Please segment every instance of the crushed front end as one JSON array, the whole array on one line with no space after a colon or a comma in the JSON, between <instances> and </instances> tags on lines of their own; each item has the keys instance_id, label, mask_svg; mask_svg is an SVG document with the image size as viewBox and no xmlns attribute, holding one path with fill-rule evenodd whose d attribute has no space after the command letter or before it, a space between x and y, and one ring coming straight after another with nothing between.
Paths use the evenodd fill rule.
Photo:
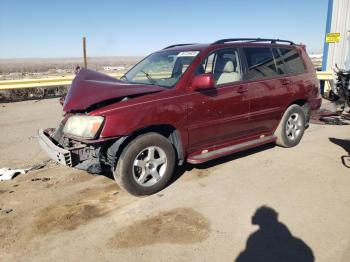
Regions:
<instances>
[{"instance_id":1,"label":"crushed front end","mask_svg":"<svg viewBox=\"0 0 350 262\"><path fill-rule=\"evenodd\" d=\"M134 98L148 94L164 91L166 89L154 85L136 84L125 82L111 77L98 72L87 69L81 69L73 81L66 96L60 101L63 106L64 117L57 129L51 128L43 130L39 130L39 142L42 148L54 161L67 166L73 167L87 171L91 173L100 173L106 169L110 170L114 168L117 158L117 153L121 144L127 138L118 134L109 132L108 136L102 136L104 125L107 120L108 116L104 115L94 114L94 110L108 106L114 105L114 108L129 101Z\"/></svg>"},{"instance_id":2,"label":"crushed front end","mask_svg":"<svg viewBox=\"0 0 350 262\"><path fill-rule=\"evenodd\" d=\"M67 123L65 118L56 129L50 128L43 130L39 130L38 135L39 143L41 147L48 155L52 159L60 164L79 169L95 174L99 174L106 170L111 170L115 160L115 155L108 157L108 152L119 138L114 138L102 139L100 138L96 139L92 138L88 139L73 136L64 132Z\"/></svg>"}]
</instances>

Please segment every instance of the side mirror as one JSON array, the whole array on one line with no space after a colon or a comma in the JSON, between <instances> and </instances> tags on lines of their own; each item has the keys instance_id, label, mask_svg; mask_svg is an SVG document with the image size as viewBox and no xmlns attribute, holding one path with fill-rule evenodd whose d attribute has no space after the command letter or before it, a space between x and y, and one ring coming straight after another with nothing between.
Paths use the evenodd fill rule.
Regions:
<instances>
[{"instance_id":1,"label":"side mirror","mask_svg":"<svg viewBox=\"0 0 350 262\"><path fill-rule=\"evenodd\" d=\"M196 75L193 79L191 83L191 89L194 90L201 90L210 89L214 87L214 78L212 74L211 73L208 73L204 74Z\"/></svg>"}]
</instances>

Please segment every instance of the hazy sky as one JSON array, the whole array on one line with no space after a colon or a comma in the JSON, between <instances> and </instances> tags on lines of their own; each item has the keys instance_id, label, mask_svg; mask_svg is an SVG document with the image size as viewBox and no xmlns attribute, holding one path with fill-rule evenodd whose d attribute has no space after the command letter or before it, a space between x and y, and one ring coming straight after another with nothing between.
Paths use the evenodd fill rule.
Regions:
<instances>
[{"instance_id":1,"label":"hazy sky","mask_svg":"<svg viewBox=\"0 0 350 262\"><path fill-rule=\"evenodd\" d=\"M262 37L288 39L306 44L309 52L322 52L328 0L252 0L236 1L204 0L198 1L184 0L162 1L154 0L140 1L132 0L126 1L90 0L50 0L0 0L0 58L49 57L74 57L81 56L82 50L82 36L87 36L88 56L139 55L145 55L171 44L180 43L209 43L221 38L236 37Z\"/></svg>"}]
</instances>

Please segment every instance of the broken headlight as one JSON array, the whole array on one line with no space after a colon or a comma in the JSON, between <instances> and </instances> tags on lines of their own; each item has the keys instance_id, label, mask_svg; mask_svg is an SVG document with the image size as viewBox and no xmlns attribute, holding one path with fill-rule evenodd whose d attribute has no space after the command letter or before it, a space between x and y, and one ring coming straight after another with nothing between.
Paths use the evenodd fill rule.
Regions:
<instances>
[{"instance_id":1,"label":"broken headlight","mask_svg":"<svg viewBox=\"0 0 350 262\"><path fill-rule=\"evenodd\" d=\"M73 116L69 117L64 127L63 131L64 133L76 136L88 138L95 138L95 137L97 133L100 129L103 122L104 118L100 116Z\"/></svg>"}]
</instances>

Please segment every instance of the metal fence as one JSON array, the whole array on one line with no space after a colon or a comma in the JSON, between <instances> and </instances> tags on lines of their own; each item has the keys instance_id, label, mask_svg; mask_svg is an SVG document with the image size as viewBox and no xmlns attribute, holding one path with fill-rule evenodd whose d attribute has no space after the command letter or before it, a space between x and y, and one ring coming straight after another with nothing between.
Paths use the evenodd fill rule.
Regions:
<instances>
[{"instance_id":1,"label":"metal fence","mask_svg":"<svg viewBox=\"0 0 350 262\"><path fill-rule=\"evenodd\" d=\"M0 81L0 91L4 90L4 91L8 90L25 89L30 88L51 87L70 85L75 76L76 75L71 75L69 76L65 76L48 78L34 79L9 80L6 80ZM113 74L109 74L110 76L118 78L122 76L122 73L115 73Z\"/></svg>"},{"instance_id":2,"label":"metal fence","mask_svg":"<svg viewBox=\"0 0 350 262\"><path fill-rule=\"evenodd\" d=\"M15 90L26 89L30 88L51 87L63 86L70 85L75 76L71 75L69 76L55 77L51 78L33 79L12 80L8 80L0 81L0 91ZM333 79L332 71L323 71L321 72L317 72L317 76L319 80L329 81ZM118 78L122 76L122 73L116 73L108 75Z\"/></svg>"}]
</instances>

